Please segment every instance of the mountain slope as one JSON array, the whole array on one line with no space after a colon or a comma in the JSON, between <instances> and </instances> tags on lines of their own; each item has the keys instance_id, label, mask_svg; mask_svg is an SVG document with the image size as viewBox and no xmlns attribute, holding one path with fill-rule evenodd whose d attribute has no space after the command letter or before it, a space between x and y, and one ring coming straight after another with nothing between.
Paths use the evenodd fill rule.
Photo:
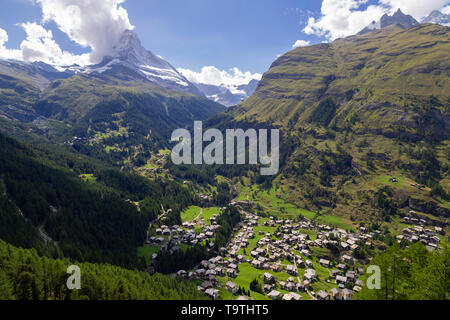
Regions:
<instances>
[{"instance_id":1,"label":"mountain slope","mask_svg":"<svg viewBox=\"0 0 450 320\"><path fill-rule=\"evenodd\" d=\"M145 162L144 157L149 157L149 153L166 147L172 130L194 124L194 120L204 120L224 110L223 106L202 96L200 91L167 62L143 48L136 34L131 31L126 31L110 56L104 58L103 62L98 66L56 68L42 63L27 63L15 61L0 61L0 118L28 124L29 130L43 135L51 141L57 143L76 144L76 150L92 155L116 165ZM5 128L0 128L1 133L10 134Z\"/></svg>"},{"instance_id":2,"label":"mountain slope","mask_svg":"<svg viewBox=\"0 0 450 320\"><path fill-rule=\"evenodd\" d=\"M80 268L82 273L82 285L80 290L67 290L66 283L68 277L67 268L76 262L67 259L61 260L51 259L37 255L35 251L17 248L7 244L0 240L0 290L0 300L7 300L121 300L125 299L132 300L168 300L175 299L179 300L200 299L206 299L204 295L197 290L195 284L182 281L158 274L152 276L142 271L129 270L110 265L104 264L76 263Z\"/></svg>"},{"instance_id":3,"label":"mountain slope","mask_svg":"<svg viewBox=\"0 0 450 320\"><path fill-rule=\"evenodd\" d=\"M351 121L356 112L360 120L353 129L380 131L388 133L391 127L401 128L413 135L423 136L421 121L425 113L431 112L430 116L436 119L436 135L448 136L448 119L445 115L449 97L448 67L449 63L448 51L450 44L447 27L432 25L421 25L404 31L395 27L362 36L355 36L335 41L331 44L322 44L294 50L281 57L273 63L269 71L265 73L256 92L232 112L239 119L254 119L260 121L267 121L282 125L289 119L293 123L308 123L314 108L326 98L332 97L337 105L336 113L329 122L333 126L343 128L352 126ZM433 108L421 110L420 103L432 104ZM375 119L368 119L375 114L381 115ZM434 103L429 102L432 95ZM435 108L437 113L430 110Z\"/></svg>"},{"instance_id":4,"label":"mountain slope","mask_svg":"<svg viewBox=\"0 0 450 320\"><path fill-rule=\"evenodd\" d=\"M49 148L36 148L24 145L0 134L0 222L0 238L18 246L37 249L41 254L69 257L80 261L103 262L133 268L142 266L136 255L136 248L144 242L149 222L156 217L162 205L173 209L173 222L178 224L179 212L193 200L189 190L172 182L153 182L136 175L122 173L88 158L66 152L56 151ZM139 211L131 201L142 201L146 200L146 208ZM86 182L79 178L88 174L93 177L91 182ZM25 233L16 235L19 230Z\"/></svg>"},{"instance_id":5,"label":"mountain slope","mask_svg":"<svg viewBox=\"0 0 450 320\"><path fill-rule=\"evenodd\" d=\"M448 152L450 128L450 59L448 54L450 47L449 28L425 23L406 30L394 25L367 34L340 39L330 44L322 44L296 49L279 58L264 75L255 93L241 104L222 115L225 121L239 122L243 126L267 125L280 127L283 137L284 166L281 173L274 181L289 188L286 196L290 200L310 209L326 209L353 221L391 219L392 211L380 207L376 199L388 187L387 198L404 213L414 209L436 220L447 219L450 212L449 204L450 182L448 174L449 160ZM386 177L401 177L402 183L390 183Z\"/></svg>"}]
</instances>

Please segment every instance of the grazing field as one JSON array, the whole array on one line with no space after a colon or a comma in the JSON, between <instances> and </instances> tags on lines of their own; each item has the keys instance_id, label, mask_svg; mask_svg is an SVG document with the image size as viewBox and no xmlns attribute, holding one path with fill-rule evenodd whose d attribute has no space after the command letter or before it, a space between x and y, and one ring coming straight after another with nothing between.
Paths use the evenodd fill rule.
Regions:
<instances>
[{"instance_id":1,"label":"grazing field","mask_svg":"<svg viewBox=\"0 0 450 320\"><path fill-rule=\"evenodd\" d=\"M381 175L376 178L376 182L386 185L401 187L405 187L409 185L409 183L413 183L412 181L408 183L407 179L406 178L401 176L397 176ZM397 178L397 182L392 182L391 179L393 176L396 180Z\"/></svg>"},{"instance_id":2,"label":"grazing field","mask_svg":"<svg viewBox=\"0 0 450 320\"><path fill-rule=\"evenodd\" d=\"M181 218L183 222L195 220L194 219L197 217L201 210L201 208L197 206L191 206L181 213Z\"/></svg>"},{"instance_id":3,"label":"grazing field","mask_svg":"<svg viewBox=\"0 0 450 320\"><path fill-rule=\"evenodd\" d=\"M317 217L317 221L328 225L333 227L340 228L341 228L348 231L355 231L355 228L349 223L351 222L347 222L342 218L336 216L330 215L324 215Z\"/></svg>"},{"instance_id":4,"label":"grazing field","mask_svg":"<svg viewBox=\"0 0 450 320\"><path fill-rule=\"evenodd\" d=\"M317 215L314 212L298 207L293 204L287 202L283 199L283 195L287 192L282 188L277 188L273 187L269 190L265 190L260 187L254 185L250 187L244 187L239 195L238 200L243 201L250 201L262 207L264 211L273 216L280 219L293 219L297 217L302 216L308 219L312 219Z\"/></svg>"}]
</instances>

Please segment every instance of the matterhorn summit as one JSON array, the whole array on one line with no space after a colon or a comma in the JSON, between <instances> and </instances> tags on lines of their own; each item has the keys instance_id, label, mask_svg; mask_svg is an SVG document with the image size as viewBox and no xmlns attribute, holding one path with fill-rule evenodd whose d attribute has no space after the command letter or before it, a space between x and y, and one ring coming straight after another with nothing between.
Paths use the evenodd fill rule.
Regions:
<instances>
[{"instance_id":1,"label":"matterhorn summit","mask_svg":"<svg viewBox=\"0 0 450 320\"><path fill-rule=\"evenodd\" d=\"M143 47L139 38L135 32L131 30L124 31L117 44L113 46L112 51L109 55L105 56L99 64L88 66L78 71L83 73L112 75L125 80L146 80L165 88L198 95L202 95L199 91L196 86L191 83L182 75L168 62Z\"/></svg>"}]
</instances>

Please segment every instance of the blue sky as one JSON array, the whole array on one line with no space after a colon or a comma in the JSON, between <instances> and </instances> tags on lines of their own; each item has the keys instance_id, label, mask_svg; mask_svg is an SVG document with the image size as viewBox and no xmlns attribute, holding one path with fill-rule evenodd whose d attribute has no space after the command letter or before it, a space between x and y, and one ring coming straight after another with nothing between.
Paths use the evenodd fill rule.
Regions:
<instances>
[{"instance_id":1,"label":"blue sky","mask_svg":"<svg viewBox=\"0 0 450 320\"><path fill-rule=\"evenodd\" d=\"M288 0L166 0L128 0L122 5L128 12L129 18L145 47L162 56L176 66L199 71L204 65L213 65L221 69L236 67L242 70L262 73L268 68L278 54L289 51L296 40L301 39L319 41L316 36L308 36L302 33L301 21L306 22L308 10L320 13L320 2L315 0L304 1ZM30 21L41 22L42 14L40 7L27 0L1 0L0 5L0 27L7 31L9 37L8 48L18 48L25 36L25 31L15 24ZM83 48L72 41L56 27L55 23L50 22L44 26L53 32L54 38L61 48L78 54L88 52L89 48Z\"/></svg>"},{"instance_id":2,"label":"blue sky","mask_svg":"<svg viewBox=\"0 0 450 320\"><path fill-rule=\"evenodd\" d=\"M55 3L78 4L77 0L1 0L0 5L0 27L8 37L8 41L3 40L0 32L0 54L20 56L19 48L28 34L30 38L25 47L31 48L30 53L38 52L37 56L47 56L49 51L56 55L62 55L58 61L66 61L69 55L63 56L60 51L66 51L74 55L87 55L92 51L90 46L96 46L102 40L89 38L89 33L95 33L102 29L100 23L108 24L108 13L104 16L103 11L111 10L114 14L118 7L125 24L133 25L143 44L146 48L162 56L177 68L183 68L198 72L205 66L214 66L221 71L236 67L243 72L264 73L279 54L289 51L297 40L302 40L312 44L356 33L373 20L400 7L417 18L448 4L445 0L248 0L95 0L106 4L91 10L88 5L82 11L82 15L89 15L87 19L98 19L91 11L99 10L99 22L76 36L63 33L64 28L71 30L60 16L61 8L56 8ZM50 18L43 21L44 12L50 12ZM31 22L26 28L17 24ZM105 32L104 38L110 37L109 32ZM51 46L52 50L45 50L46 46ZM50 30L52 35L45 34ZM85 47L79 44L85 42Z\"/></svg>"},{"instance_id":3,"label":"blue sky","mask_svg":"<svg viewBox=\"0 0 450 320\"><path fill-rule=\"evenodd\" d=\"M302 33L301 21L307 19L307 10L320 12L320 2L315 0L311 1L279 0L229 0L225 1L203 0L180 1L174 0L140 2L143 6L133 6L133 1L126 2L124 7L128 9L132 22L146 47L151 48L166 58L177 66L198 70L205 65L213 65L221 69L227 69L233 67L254 72L264 72L278 55L291 49L294 42L299 39L319 41L316 36L308 36Z\"/></svg>"}]
</instances>

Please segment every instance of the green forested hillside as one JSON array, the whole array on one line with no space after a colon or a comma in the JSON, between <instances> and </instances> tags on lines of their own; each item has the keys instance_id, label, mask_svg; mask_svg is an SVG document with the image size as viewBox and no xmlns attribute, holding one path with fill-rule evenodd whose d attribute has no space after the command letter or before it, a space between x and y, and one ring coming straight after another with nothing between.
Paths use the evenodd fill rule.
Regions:
<instances>
[{"instance_id":1,"label":"green forested hillside","mask_svg":"<svg viewBox=\"0 0 450 320\"><path fill-rule=\"evenodd\" d=\"M158 274L151 276L145 272L129 270L106 264L77 263L67 259L57 260L39 256L35 250L28 250L14 247L0 240L0 300L87 300L162 300L205 299L204 295L199 292L194 284L177 280ZM67 267L73 264L79 265L81 273L81 290L67 290L66 283L68 276Z\"/></svg>"},{"instance_id":2,"label":"green forested hillside","mask_svg":"<svg viewBox=\"0 0 450 320\"><path fill-rule=\"evenodd\" d=\"M174 209L168 218L168 223L180 223L180 211L194 200L188 189L173 182L154 182L132 174L127 174L105 167L92 167L93 172L98 178L95 183L87 183L82 181L74 169L57 164L43 153L21 144L0 134L0 174L2 185L0 197L1 212L0 218L3 222L0 229L0 238L19 246L38 249L42 253L58 256L62 255L82 261L105 262L131 267L142 266L135 253L137 247L144 242L149 221L153 220L160 211L161 205ZM145 204L140 211L131 201L144 201ZM42 232L50 237L50 242ZM79 167L72 163L72 168ZM59 163L65 162L60 159Z\"/></svg>"},{"instance_id":3,"label":"green forested hillside","mask_svg":"<svg viewBox=\"0 0 450 320\"><path fill-rule=\"evenodd\" d=\"M367 286L357 295L357 299L370 300L448 300L450 289L450 258L448 245L444 244L442 252L437 251L430 253L423 244L417 243L406 249L402 249L397 245L390 248L385 252L375 257L370 263L370 265L379 266L381 273L381 286L380 290L370 290ZM368 275L364 278L368 279Z\"/></svg>"}]
</instances>

